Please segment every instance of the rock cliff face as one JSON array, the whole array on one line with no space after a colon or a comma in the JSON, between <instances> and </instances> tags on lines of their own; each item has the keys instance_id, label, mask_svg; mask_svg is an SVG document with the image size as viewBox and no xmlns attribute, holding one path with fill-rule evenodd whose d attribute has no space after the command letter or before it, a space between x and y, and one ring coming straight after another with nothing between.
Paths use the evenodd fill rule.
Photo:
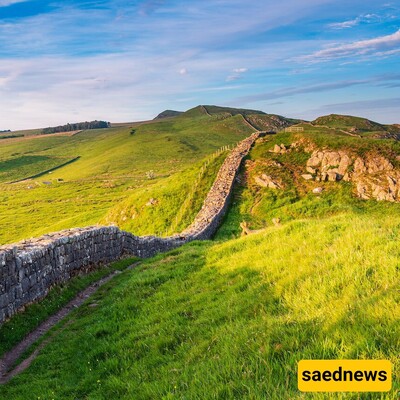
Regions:
<instances>
[{"instance_id":1,"label":"rock cliff face","mask_svg":"<svg viewBox=\"0 0 400 400\"><path fill-rule=\"evenodd\" d=\"M357 196L363 199L369 199L384 200L394 202L400 201L400 171L394 167L392 163L385 157L371 153L362 158L347 151L314 150L308 160L306 169L315 181L338 181L342 180L354 183Z\"/></svg>"},{"instance_id":2,"label":"rock cliff face","mask_svg":"<svg viewBox=\"0 0 400 400\"><path fill-rule=\"evenodd\" d=\"M270 131L279 131L298 122L297 120L290 120L281 116L269 114L268 115L256 114L246 115L246 119L254 126L261 130Z\"/></svg>"}]
</instances>

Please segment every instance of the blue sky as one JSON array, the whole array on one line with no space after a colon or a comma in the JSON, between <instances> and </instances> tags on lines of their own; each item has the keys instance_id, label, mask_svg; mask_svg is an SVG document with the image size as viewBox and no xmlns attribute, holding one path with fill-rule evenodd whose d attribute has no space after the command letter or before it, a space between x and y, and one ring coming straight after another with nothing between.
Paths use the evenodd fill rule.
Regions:
<instances>
[{"instance_id":1,"label":"blue sky","mask_svg":"<svg viewBox=\"0 0 400 400\"><path fill-rule=\"evenodd\" d=\"M304 2L293 0L265 1L211 0L189 1L165 0L129 1L121 0L53 1L45 0L0 0L0 130L39 127L93 119L105 119L113 122L149 119L165 109L184 110L200 104L212 104L260 109L267 112L308 119L330 113L343 113L363 116L385 123L400 123L400 3L365 0L308 0Z\"/></svg>"}]
</instances>

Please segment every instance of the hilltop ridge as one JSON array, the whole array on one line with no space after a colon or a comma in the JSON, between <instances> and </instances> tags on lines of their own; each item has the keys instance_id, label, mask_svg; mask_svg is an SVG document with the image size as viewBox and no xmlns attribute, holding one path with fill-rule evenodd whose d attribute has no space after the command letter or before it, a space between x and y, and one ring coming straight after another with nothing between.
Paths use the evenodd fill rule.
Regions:
<instances>
[{"instance_id":1,"label":"hilltop ridge","mask_svg":"<svg viewBox=\"0 0 400 400\"><path fill-rule=\"evenodd\" d=\"M169 110L165 110L157 115L154 119L155 120L166 118L179 116L180 115L184 113L180 111L171 110L167 109Z\"/></svg>"},{"instance_id":2,"label":"hilltop ridge","mask_svg":"<svg viewBox=\"0 0 400 400\"><path fill-rule=\"evenodd\" d=\"M317 126L324 126L344 130L354 134L364 135L368 134L373 137L380 138L391 138L399 140L400 138L400 126L395 124L389 125L376 122L365 118L348 115L332 114L318 117L318 118L311 122L312 125Z\"/></svg>"}]
</instances>

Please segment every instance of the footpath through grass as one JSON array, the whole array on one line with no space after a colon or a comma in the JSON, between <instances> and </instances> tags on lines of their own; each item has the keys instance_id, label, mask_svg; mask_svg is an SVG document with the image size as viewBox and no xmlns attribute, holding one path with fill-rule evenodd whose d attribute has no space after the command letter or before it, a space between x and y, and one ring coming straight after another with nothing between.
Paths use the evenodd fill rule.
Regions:
<instances>
[{"instance_id":1,"label":"footpath through grass","mask_svg":"<svg viewBox=\"0 0 400 400\"><path fill-rule=\"evenodd\" d=\"M323 194L311 196L305 183L297 178L307 159L307 154L302 151L276 155L267 152L274 143L290 143L292 135L282 134L259 143L251 153L242 178L244 185L237 191L234 204L214 242L196 242L143 262L137 269L124 272L102 287L91 301L99 305L95 308L85 305L70 316L68 325L52 339L29 368L0 389L0 398L11 399L195 399L397 399L400 391L399 367L400 325L399 259L400 209L398 204L354 199L348 183L325 182ZM390 359L394 366L393 389L390 393L366 394L302 394L297 389L297 362L302 359ZM268 159L283 164L279 177L286 186L284 191L255 187L253 177L265 170L272 174L276 172ZM259 233L238 239L239 221L249 221L252 228L265 228ZM282 226L271 226L272 217L281 217ZM320 139L329 143L332 139L326 136Z\"/></svg>"},{"instance_id":2,"label":"footpath through grass","mask_svg":"<svg viewBox=\"0 0 400 400\"><path fill-rule=\"evenodd\" d=\"M320 220L297 220L280 227L270 227L260 234L220 243L194 243L144 262L139 268L123 273L97 292L94 300L99 306L94 309L86 305L71 316L71 322L41 353L29 369L0 389L0 397L11 399L34 398L143 399L166 398L214 399L284 399L305 398L297 391L296 365L300 359L390 359L394 365L394 390L388 394L364 395L366 399L396 399L400 388L398 375L400 326L398 263L400 252L398 242L400 219L389 216L377 218L349 213ZM359 399L357 394L329 395L313 394L306 398Z\"/></svg>"},{"instance_id":3,"label":"footpath through grass","mask_svg":"<svg viewBox=\"0 0 400 400\"><path fill-rule=\"evenodd\" d=\"M29 305L23 312L15 315L12 319L5 323L0 328L0 357L9 350L16 345L29 333L35 329L50 316L54 314L64 306L80 292L93 283L117 270L123 270L137 261L137 258L126 258L84 275L76 276L67 282L52 288L46 298L37 303Z\"/></svg>"}]
</instances>

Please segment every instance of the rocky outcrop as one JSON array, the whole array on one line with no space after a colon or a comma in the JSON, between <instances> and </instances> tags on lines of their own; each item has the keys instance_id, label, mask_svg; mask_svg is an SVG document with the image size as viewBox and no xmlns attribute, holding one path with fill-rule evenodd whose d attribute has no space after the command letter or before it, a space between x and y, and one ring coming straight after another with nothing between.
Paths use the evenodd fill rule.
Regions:
<instances>
[{"instance_id":1,"label":"rocky outcrop","mask_svg":"<svg viewBox=\"0 0 400 400\"><path fill-rule=\"evenodd\" d=\"M279 145L275 144L272 150L270 150L270 152L278 154L283 154L289 151L289 148L287 147L283 144Z\"/></svg>"},{"instance_id":2,"label":"rocky outcrop","mask_svg":"<svg viewBox=\"0 0 400 400\"><path fill-rule=\"evenodd\" d=\"M103 227L90 227L67 230L43 236L39 238L0 247L0 324L27 305L46 296L52 286L65 282L78 273L86 272L101 264L117 260L124 255L131 255L145 258L180 246L190 241L208 239L212 237L219 225L227 209L236 175L243 159L248 153L252 145L261 133L257 132L240 142L236 148L228 155L220 169L215 181L206 198L201 209L190 226L180 234L165 238L150 236L139 237L113 226Z\"/></svg>"},{"instance_id":3,"label":"rocky outcrop","mask_svg":"<svg viewBox=\"0 0 400 400\"><path fill-rule=\"evenodd\" d=\"M329 181L334 182L343 180L354 183L357 196L363 199L372 199L396 202L400 201L400 171L394 168L393 164L385 157L371 153L362 158L346 151L314 150L306 165L307 177L318 182L321 181Z\"/></svg>"},{"instance_id":4,"label":"rocky outcrop","mask_svg":"<svg viewBox=\"0 0 400 400\"><path fill-rule=\"evenodd\" d=\"M262 174L261 176L255 176L254 179L257 184L262 187L265 187L273 189L281 189L283 186L281 182L277 180L266 174Z\"/></svg>"}]
</instances>

